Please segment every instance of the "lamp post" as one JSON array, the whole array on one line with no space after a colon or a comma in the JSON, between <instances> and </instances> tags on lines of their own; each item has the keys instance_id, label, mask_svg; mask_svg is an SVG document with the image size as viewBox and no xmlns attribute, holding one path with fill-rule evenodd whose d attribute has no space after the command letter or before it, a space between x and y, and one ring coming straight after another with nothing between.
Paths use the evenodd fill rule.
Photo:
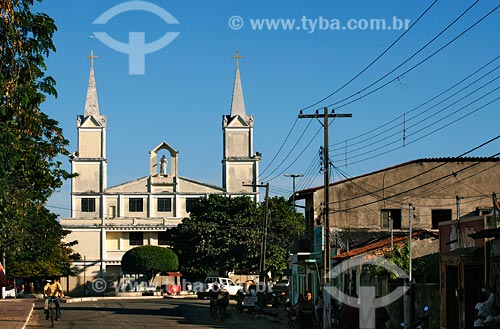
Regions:
<instances>
[{"instance_id":1,"label":"lamp post","mask_svg":"<svg viewBox=\"0 0 500 329\"><path fill-rule=\"evenodd\" d=\"M295 194L296 190L295 179L299 177L303 177L305 175L303 174L286 174L283 176L287 177L291 177L293 180L293 190L292 199L292 203L294 207L294 209L296 208L295 203Z\"/></svg>"}]
</instances>

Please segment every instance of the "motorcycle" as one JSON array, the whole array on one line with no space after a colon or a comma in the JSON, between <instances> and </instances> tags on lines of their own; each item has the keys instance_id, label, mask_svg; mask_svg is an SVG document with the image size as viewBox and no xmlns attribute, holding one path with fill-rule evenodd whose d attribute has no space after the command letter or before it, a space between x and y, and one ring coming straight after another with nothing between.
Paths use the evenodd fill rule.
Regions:
<instances>
[{"instance_id":1,"label":"motorcycle","mask_svg":"<svg viewBox=\"0 0 500 329\"><path fill-rule=\"evenodd\" d=\"M426 313L429 311L429 307L426 305L423 309L424 312L423 315L413 322L407 325L403 322L399 325L403 328L412 329L428 329L430 328L429 321L430 314Z\"/></svg>"},{"instance_id":2,"label":"motorcycle","mask_svg":"<svg viewBox=\"0 0 500 329\"><path fill-rule=\"evenodd\" d=\"M289 302L289 298L287 293L284 291L280 291L282 292L273 292L271 296L272 296L272 300L271 303L273 308L278 308L283 307L283 309L288 302Z\"/></svg>"}]
</instances>

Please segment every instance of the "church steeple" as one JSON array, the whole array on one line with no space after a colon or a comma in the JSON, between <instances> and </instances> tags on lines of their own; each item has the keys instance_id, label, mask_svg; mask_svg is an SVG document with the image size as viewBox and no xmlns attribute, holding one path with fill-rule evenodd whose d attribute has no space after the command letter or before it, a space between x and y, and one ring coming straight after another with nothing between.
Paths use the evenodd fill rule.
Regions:
<instances>
[{"instance_id":1,"label":"church steeple","mask_svg":"<svg viewBox=\"0 0 500 329\"><path fill-rule=\"evenodd\" d=\"M244 58L237 53L232 58L236 59L236 72L233 89L231 111L230 115L223 115L222 129L223 133L222 186L229 195L253 195L256 202L259 198L259 194L257 186L247 184L257 184L259 175L259 169L260 153L254 153L253 146L253 133L254 123L253 116L246 114L241 81L239 67L239 59Z\"/></svg>"},{"instance_id":2,"label":"church steeple","mask_svg":"<svg viewBox=\"0 0 500 329\"><path fill-rule=\"evenodd\" d=\"M89 77L87 93L85 106L84 117L87 117L92 115L97 118L100 117L98 100L97 93L95 78L94 73L94 58L97 58L97 56L94 56L93 51L91 51L91 55L86 57L90 59L90 73Z\"/></svg>"},{"instance_id":3,"label":"church steeple","mask_svg":"<svg viewBox=\"0 0 500 329\"><path fill-rule=\"evenodd\" d=\"M231 57L236 59L236 71L233 89L232 103L231 108L231 117L238 115L245 120L247 119L245 108L243 93L240 75L239 66L239 59L243 58L243 56L239 56L238 51L236 51L236 54Z\"/></svg>"},{"instance_id":4,"label":"church steeple","mask_svg":"<svg viewBox=\"0 0 500 329\"><path fill-rule=\"evenodd\" d=\"M102 218L105 214L103 206L104 202L103 194L107 187L107 167L106 144L106 116L100 113L99 109L95 79L94 72L94 59L97 57L91 52L90 57L90 72L84 111L84 115L77 115L77 122L78 150L72 156L70 160L72 165L72 173L78 173L78 175L72 178L72 217L86 217L86 216ZM93 206L85 208L86 202L89 202ZM89 209L93 211L88 212Z\"/></svg>"}]
</instances>

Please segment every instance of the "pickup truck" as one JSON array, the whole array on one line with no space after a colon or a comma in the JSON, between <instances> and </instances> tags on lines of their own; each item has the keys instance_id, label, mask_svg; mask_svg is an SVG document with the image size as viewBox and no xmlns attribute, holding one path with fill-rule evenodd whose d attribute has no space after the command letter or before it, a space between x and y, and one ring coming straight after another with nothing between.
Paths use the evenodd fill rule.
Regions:
<instances>
[{"instance_id":1,"label":"pickup truck","mask_svg":"<svg viewBox=\"0 0 500 329\"><path fill-rule=\"evenodd\" d=\"M229 295L233 297L237 294L238 291L244 288L233 283L231 279L224 277L214 277L210 276L206 278L204 283L196 283L193 285L196 289L198 299L203 299L208 296L209 291L213 288L214 284L218 286L219 289L223 288L228 291Z\"/></svg>"}]
</instances>

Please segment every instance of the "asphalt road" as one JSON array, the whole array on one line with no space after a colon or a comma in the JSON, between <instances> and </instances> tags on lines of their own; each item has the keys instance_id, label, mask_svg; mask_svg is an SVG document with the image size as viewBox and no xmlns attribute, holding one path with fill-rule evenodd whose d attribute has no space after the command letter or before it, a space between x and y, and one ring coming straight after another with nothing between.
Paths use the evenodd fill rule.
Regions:
<instances>
[{"instance_id":1,"label":"asphalt road","mask_svg":"<svg viewBox=\"0 0 500 329\"><path fill-rule=\"evenodd\" d=\"M234 304L229 306L230 318L223 323L219 320L209 318L209 305L207 300L185 299L138 299L136 300L103 300L95 302L88 302L68 304L62 304L62 319L55 323L55 328L76 328L80 329L93 328L113 329L130 328L139 328L143 329L158 328L249 328L269 329L286 328L286 324L280 323L277 318L269 316L261 316L257 318L252 314L235 312ZM38 301L26 328L30 329L37 328L50 328L50 323L45 318L43 311L43 304Z\"/></svg>"}]
</instances>

